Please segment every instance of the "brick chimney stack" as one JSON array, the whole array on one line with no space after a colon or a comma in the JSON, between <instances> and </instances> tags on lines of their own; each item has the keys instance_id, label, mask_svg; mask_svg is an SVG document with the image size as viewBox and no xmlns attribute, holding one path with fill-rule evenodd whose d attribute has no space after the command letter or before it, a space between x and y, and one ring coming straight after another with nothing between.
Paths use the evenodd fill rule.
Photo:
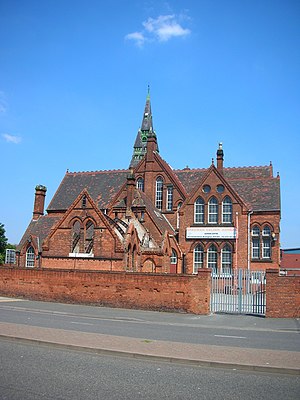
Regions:
<instances>
[{"instance_id":1,"label":"brick chimney stack","mask_svg":"<svg viewBox=\"0 0 300 400\"><path fill-rule=\"evenodd\" d=\"M45 186L41 185L37 185L35 189L35 197L33 215L33 220L35 220L39 219L40 216L44 215L44 206L46 193L47 189Z\"/></svg>"},{"instance_id":2,"label":"brick chimney stack","mask_svg":"<svg viewBox=\"0 0 300 400\"><path fill-rule=\"evenodd\" d=\"M223 169L224 153L222 148L222 144L220 141L219 146L219 147L217 151L217 168L220 173L223 173Z\"/></svg>"}]
</instances>

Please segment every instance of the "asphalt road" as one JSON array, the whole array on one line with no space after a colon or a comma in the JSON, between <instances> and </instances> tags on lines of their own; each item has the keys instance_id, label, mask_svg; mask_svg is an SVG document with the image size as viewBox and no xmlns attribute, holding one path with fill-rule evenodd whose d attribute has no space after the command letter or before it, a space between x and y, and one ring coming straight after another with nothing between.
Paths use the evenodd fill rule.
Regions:
<instances>
[{"instance_id":1,"label":"asphalt road","mask_svg":"<svg viewBox=\"0 0 300 400\"><path fill-rule=\"evenodd\" d=\"M272 320L251 316L214 315L210 316L197 316L189 314L181 314L120 309L54 303L27 301L17 301L13 302L3 301L0 305L0 321L5 322L60 329L139 338L154 340L165 340L177 342L253 348L279 350L300 351L299 320Z\"/></svg>"},{"instance_id":2,"label":"asphalt road","mask_svg":"<svg viewBox=\"0 0 300 400\"><path fill-rule=\"evenodd\" d=\"M52 348L51 346L40 346L19 343L15 341L0 339L0 400L69 400L83 400L88 399L115 400L192 399L253 400L259 399L286 400L299 399L300 391L300 377L295 376L245 372L240 371L203 368L127 359Z\"/></svg>"}]
</instances>

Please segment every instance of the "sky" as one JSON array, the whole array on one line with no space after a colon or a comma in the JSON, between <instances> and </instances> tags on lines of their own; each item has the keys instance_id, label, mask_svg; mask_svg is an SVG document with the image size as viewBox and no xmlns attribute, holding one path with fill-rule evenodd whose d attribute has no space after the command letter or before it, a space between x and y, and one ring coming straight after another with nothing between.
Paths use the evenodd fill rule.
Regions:
<instances>
[{"instance_id":1,"label":"sky","mask_svg":"<svg viewBox=\"0 0 300 400\"><path fill-rule=\"evenodd\" d=\"M4 224L8 241L13 244L19 242L32 216L35 185L40 184L47 186L46 208L67 171L83 171L127 169L132 155L134 141L141 122L149 84L154 125L161 155L174 169L209 167L220 142L224 143L224 167L273 165L274 176L280 174L282 215L281 224L281 248L299 247L300 212L294 209L300 197L300 0L114 0L110 1L98 0L0 0L0 146L1 170L0 222Z\"/></svg>"}]
</instances>

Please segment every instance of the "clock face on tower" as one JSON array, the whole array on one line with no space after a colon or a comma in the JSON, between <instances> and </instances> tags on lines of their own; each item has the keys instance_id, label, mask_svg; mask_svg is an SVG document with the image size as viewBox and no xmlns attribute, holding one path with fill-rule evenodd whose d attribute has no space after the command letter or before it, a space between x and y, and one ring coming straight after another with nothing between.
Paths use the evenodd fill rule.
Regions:
<instances>
[{"instance_id":1,"label":"clock face on tower","mask_svg":"<svg viewBox=\"0 0 300 400\"><path fill-rule=\"evenodd\" d=\"M141 138L142 142L146 142L147 140L147 134L146 133L142 133L141 136Z\"/></svg>"}]
</instances>

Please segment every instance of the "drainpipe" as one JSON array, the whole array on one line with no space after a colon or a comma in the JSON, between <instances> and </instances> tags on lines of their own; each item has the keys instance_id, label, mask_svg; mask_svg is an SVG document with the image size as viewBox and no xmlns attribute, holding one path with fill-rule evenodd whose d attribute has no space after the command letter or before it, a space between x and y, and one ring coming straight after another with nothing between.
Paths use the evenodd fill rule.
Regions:
<instances>
[{"instance_id":1,"label":"drainpipe","mask_svg":"<svg viewBox=\"0 0 300 400\"><path fill-rule=\"evenodd\" d=\"M250 240L251 240L250 223L250 218L253 213L253 211L249 211L248 214L248 246L247 263L247 270L250 271L250 259L251 245Z\"/></svg>"}]
</instances>

